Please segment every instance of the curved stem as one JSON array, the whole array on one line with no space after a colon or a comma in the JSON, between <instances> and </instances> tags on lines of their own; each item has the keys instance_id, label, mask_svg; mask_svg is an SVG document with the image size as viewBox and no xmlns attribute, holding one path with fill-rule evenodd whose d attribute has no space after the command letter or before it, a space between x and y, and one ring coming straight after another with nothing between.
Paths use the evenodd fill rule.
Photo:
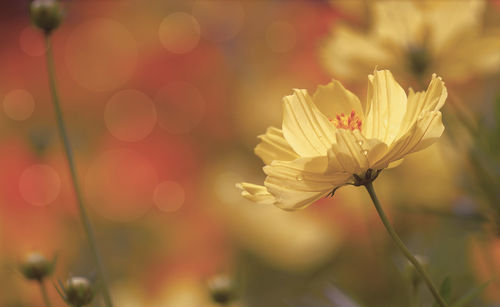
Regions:
<instances>
[{"instance_id":1,"label":"curved stem","mask_svg":"<svg viewBox=\"0 0 500 307\"><path fill-rule=\"evenodd\" d=\"M50 90L52 94L58 130L63 144L68 163L79 211L80 218L86 235L88 240L89 246L94 259L97 273L101 283L103 298L107 307L112 307L113 305L102 267L93 230L84 204L78 181L77 173L71 147L64 122L62 110L60 106L55 77L55 73L50 35L45 35L46 52L47 66L50 86Z\"/></svg>"},{"instance_id":2,"label":"curved stem","mask_svg":"<svg viewBox=\"0 0 500 307\"><path fill-rule=\"evenodd\" d=\"M50 307L52 306L49 299L46 288L44 280L43 279L39 281L39 283L42 294L43 299L46 307Z\"/></svg>"},{"instance_id":3,"label":"curved stem","mask_svg":"<svg viewBox=\"0 0 500 307\"><path fill-rule=\"evenodd\" d=\"M440 295L437 289L429 276L421 265L404 244L400 238L391 225L381 206L374 190L372 182L365 184L365 186L371 198L381 220L390 236L404 255L405 255L409 262L411 262L417 271L422 277L426 284L428 288L434 297L437 303L442 307L447 307L447 304L444 300Z\"/></svg>"}]
</instances>

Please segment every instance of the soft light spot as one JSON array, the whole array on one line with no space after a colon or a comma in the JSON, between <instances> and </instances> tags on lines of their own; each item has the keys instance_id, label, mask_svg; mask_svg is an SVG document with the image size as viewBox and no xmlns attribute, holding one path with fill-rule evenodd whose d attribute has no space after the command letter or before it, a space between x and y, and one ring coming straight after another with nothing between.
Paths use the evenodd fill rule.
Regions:
<instances>
[{"instance_id":1,"label":"soft light spot","mask_svg":"<svg viewBox=\"0 0 500 307\"><path fill-rule=\"evenodd\" d=\"M296 40L296 31L294 27L290 23L281 21L277 21L272 24L267 28L266 33L266 40L267 44L272 51L279 53L283 53L291 50L295 46Z\"/></svg>"},{"instance_id":2,"label":"soft light spot","mask_svg":"<svg viewBox=\"0 0 500 307\"><path fill-rule=\"evenodd\" d=\"M130 31L120 23L111 19L101 18L96 19L85 22L74 30L68 39L66 49L66 64L71 75L81 86L93 91L107 91L115 89L123 84L130 79L133 74L137 61L137 45L135 40Z\"/></svg>"},{"instance_id":3,"label":"soft light spot","mask_svg":"<svg viewBox=\"0 0 500 307\"><path fill-rule=\"evenodd\" d=\"M177 12L171 14L164 18L159 27L159 38L165 49L171 52L180 54L190 52L198 45L200 38L200 27L196 19L192 15L181 12Z\"/></svg>"},{"instance_id":4,"label":"soft light spot","mask_svg":"<svg viewBox=\"0 0 500 307\"><path fill-rule=\"evenodd\" d=\"M38 164L28 167L21 175L19 181L19 190L21 195L24 200L33 205L40 206L44 206L53 202L59 195L61 188L61 180L59 174L51 166L43 164Z\"/></svg>"},{"instance_id":5,"label":"soft light spot","mask_svg":"<svg viewBox=\"0 0 500 307\"><path fill-rule=\"evenodd\" d=\"M19 38L19 43L22 51L31 56L40 56L44 54L46 50L43 40L43 37L40 31L35 30L32 26L26 26L22 31Z\"/></svg>"},{"instance_id":6,"label":"soft light spot","mask_svg":"<svg viewBox=\"0 0 500 307\"><path fill-rule=\"evenodd\" d=\"M112 135L121 140L126 141L138 141L143 139L151 133L156 123L156 110L152 99L140 91L134 90L124 90L113 95L106 105L104 112L104 119L107 127Z\"/></svg>"},{"instance_id":7,"label":"soft light spot","mask_svg":"<svg viewBox=\"0 0 500 307\"><path fill-rule=\"evenodd\" d=\"M161 210L167 212L172 212L176 211L184 204L185 198L185 192L182 186L176 182L172 181L164 181L158 185L155 189L154 194L154 201L157 207Z\"/></svg>"},{"instance_id":8,"label":"soft light spot","mask_svg":"<svg viewBox=\"0 0 500 307\"><path fill-rule=\"evenodd\" d=\"M4 96L3 105L4 111L9 118L20 121L25 120L31 116L34 110L35 104L34 98L28 91L21 89L17 89L11 91Z\"/></svg>"},{"instance_id":9,"label":"soft light spot","mask_svg":"<svg viewBox=\"0 0 500 307\"><path fill-rule=\"evenodd\" d=\"M158 115L158 120L160 127L173 134L184 134L189 132L197 126L201 120L203 116L205 108L205 102L199 90L194 86L188 83L182 82L173 82L159 90L154 100L156 104Z\"/></svg>"},{"instance_id":10,"label":"soft light spot","mask_svg":"<svg viewBox=\"0 0 500 307\"><path fill-rule=\"evenodd\" d=\"M153 192L157 184L157 174L151 162L139 153L128 149L116 149L102 153L92 164L88 170L85 180L85 184L88 201L95 211L107 218L117 221L128 221L133 220L142 216L153 206Z\"/></svg>"},{"instance_id":11,"label":"soft light spot","mask_svg":"<svg viewBox=\"0 0 500 307\"><path fill-rule=\"evenodd\" d=\"M192 12L194 16L199 22L201 26L201 33L204 38L216 42L221 42L226 41L234 37L240 30L243 24L245 12L243 7L240 1L234 0L231 1L219 0L208 1L204 0L197 0L193 6Z\"/></svg>"},{"instance_id":12,"label":"soft light spot","mask_svg":"<svg viewBox=\"0 0 500 307\"><path fill-rule=\"evenodd\" d=\"M234 188L235 183L245 181L239 174L229 171L222 171L217 173L216 172L213 182L213 188L216 195L218 199L227 204L234 204L239 202L242 200L241 193L238 189Z\"/></svg>"},{"instance_id":13,"label":"soft light spot","mask_svg":"<svg viewBox=\"0 0 500 307\"><path fill-rule=\"evenodd\" d=\"M362 121L359 116L358 116L354 110L352 110L350 114L347 115L343 113L339 114L337 114L335 118L331 120L336 128L342 129L353 130L361 130L362 125Z\"/></svg>"}]
</instances>

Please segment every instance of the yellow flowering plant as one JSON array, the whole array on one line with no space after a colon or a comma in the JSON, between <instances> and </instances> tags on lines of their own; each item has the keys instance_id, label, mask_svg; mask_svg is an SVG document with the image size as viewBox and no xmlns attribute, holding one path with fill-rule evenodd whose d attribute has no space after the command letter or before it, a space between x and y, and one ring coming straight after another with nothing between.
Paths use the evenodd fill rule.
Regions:
<instances>
[{"instance_id":1,"label":"yellow flowering plant","mask_svg":"<svg viewBox=\"0 0 500 307\"><path fill-rule=\"evenodd\" d=\"M333 81L327 85L319 87L311 97L306 90L296 89L292 95L284 97L282 129L270 127L265 134L260 136L261 142L254 151L266 164L263 169L267 177L263 186L247 183L237 184L243 190L242 195L252 201L275 205L287 211L302 208L325 196L332 194L334 190L346 184L363 185L373 180L383 169L397 165L406 155L423 149L435 142L444 131L440 110L447 98L447 91L443 81L434 74L427 90L422 92L414 92L411 88L408 97L389 71L383 69L369 76L368 93L367 101L363 103L351 92L346 89L337 81Z\"/></svg>"},{"instance_id":2,"label":"yellow flowering plant","mask_svg":"<svg viewBox=\"0 0 500 307\"><path fill-rule=\"evenodd\" d=\"M357 186L365 186L386 229L400 249L421 275L440 306L447 306L423 268L403 243L390 224L377 198L372 183L383 169L393 167L402 161L406 155L423 149L434 143L444 131L440 110L447 97L447 90L441 78L433 75L426 91L415 92L410 88L408 96L388 70L377 70L369 76L367 100L363 103L351 92L344 88L340 82L334 81L324 86L320 86L311 97L305 89L295 89L293 94L283 98L283 120L281 129L270 127L265 134L260 136L261 141L254 150L266 165L262 168L267 176L263 186L249 183L240 183L236 186L241 189L242 196L252 201L265 204L272 204L286 210L293 210L303 208L323 197L331 195L341 186L349 184Z\"/></svg>"},{"instance_id":3,"label":"yellow flowering plant","mask_svg":"<svg viewBox=\"0 0 500 307\"><path fill-rule=\"evenodd\" d=\"M486 27L483 23L483 17L487 5L487 1L479 0L420 1L374 1L367 1L371 22L368 32L361 32L349 26L340 24L335 26L329 38L325 40L320 53L325 67L331 74L343 80L358 81L362 80L375 64L391 70L401 76L421 82L423 77L432 72L437 72L449 82L461 83L475 76L500 71L500 29Z\"/></svg>"}]
</instances>

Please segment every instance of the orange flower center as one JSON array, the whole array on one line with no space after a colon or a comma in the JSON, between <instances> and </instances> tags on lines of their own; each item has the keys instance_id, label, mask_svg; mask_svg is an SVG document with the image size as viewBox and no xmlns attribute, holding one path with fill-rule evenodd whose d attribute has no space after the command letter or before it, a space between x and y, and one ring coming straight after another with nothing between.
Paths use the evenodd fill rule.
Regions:
<instances>
[{"instance_id":1,"label":"orange flower center","mask_svg":"<svg viewBox=\"0 0 500 307\"><path fill-rule=\"evenodd\" d=\"M362 125L362 121L361 119L353 109L350 114L347 115L343 113L337 114L335 118L330 120L334 125L336 128L341 129L345 129L354 130L356 129L361 130Z\"/></svg>"}]
</instances>

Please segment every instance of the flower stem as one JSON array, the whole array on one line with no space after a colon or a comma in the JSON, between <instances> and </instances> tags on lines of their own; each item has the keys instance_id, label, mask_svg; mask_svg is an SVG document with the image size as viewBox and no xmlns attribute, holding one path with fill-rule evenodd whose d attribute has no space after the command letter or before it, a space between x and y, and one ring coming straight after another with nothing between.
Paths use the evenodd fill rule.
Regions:
<instances>
[{"instance_id":1,"label":"flower stem","mask_svg":"<svg viewBox=\"0 0 500 307\"><path fill-rule=\"evenodd\" d=\"M52 306L49 299L46 288L44 280L43 279L39 281L39 283L42 294L43 299L46 307L50 307Z\"/></svg>"},{"instance_id":2,"label":"flower stem","mask_svg":"<svg viewBox=\"0 0 500 307\"><path fill-rule=\"evenodd\" d=\"M421 265L404 244L400 238L391 225L381 206L374 190L372 182L368 182L365 186L371 198L381 220L390 236L404 255L405 255L409 262L411 262L417 271L422 277L426 284L428 288L434 297L437 303L442 307L447 307L447 303L445 301L440 295L437 289L429 276Z\"/></svg>"},{"instance_id":3,"label":"flower stem","mask_svg":"<svg viewBox=\"0 0 500 307\"><path fill-rule=\"evenodd\" d=\"M63 144L68 163L79 211L80 218L86 235L88 240L89 246L94 259L97 273L101 283L102 293L105 304L106 307L111 307L113 306L108 286L107 285L102 266L93 230L84 204L83 199L79 185L76 168L70 143L65 126L61 107L59 101L56 83L51 41L49 35L45 35L46 55L48 74L50 86L50 90L52 94L58 130Z\"/></svg>"}]
</instances>

